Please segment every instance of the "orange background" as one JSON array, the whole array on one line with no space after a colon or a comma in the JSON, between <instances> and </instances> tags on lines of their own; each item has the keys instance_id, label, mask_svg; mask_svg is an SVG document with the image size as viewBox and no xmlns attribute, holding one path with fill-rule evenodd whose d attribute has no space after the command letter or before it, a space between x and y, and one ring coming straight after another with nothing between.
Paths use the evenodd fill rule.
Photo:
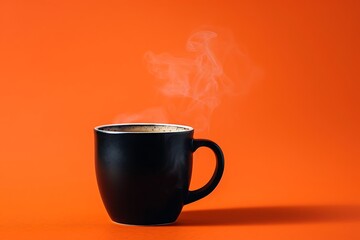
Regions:
<instances>
[{"instance_id":1,"label":"orange background","mask_svg":"<svg viewBox=\"0 0 360 240\"><path fill-rule=\"evenodd\" d=\"M65 239L141 239L145 238L166 239L355 239L360 237L360 174L360 109L359 84L360 65L360 7L357 1L217 1L23 1L1 0L0 5L0 126L0 239ZM157 94L154 78L144 64L144 53L150 50L156 53L167 52L176 55L185 54L185 43L189 35L204 26L231 32L237 44L261 73L246 91L224 99L210 120L210 130L203 132L196 132L196 136L214 140L224 149L226 166L222 181L210 196L185 207L176 225L164 227L133 227L119 226L111 223L102 204L96 185L93 154L93 126L112 122L118 114L140 112L150 106L156 106L165 101L164 96ZM199 188L210 177L214 162L205 149L195 154L194 173L191 188ZM242 89L242 79L234 77L238 89Z\"/></svg>"}]
</instances>

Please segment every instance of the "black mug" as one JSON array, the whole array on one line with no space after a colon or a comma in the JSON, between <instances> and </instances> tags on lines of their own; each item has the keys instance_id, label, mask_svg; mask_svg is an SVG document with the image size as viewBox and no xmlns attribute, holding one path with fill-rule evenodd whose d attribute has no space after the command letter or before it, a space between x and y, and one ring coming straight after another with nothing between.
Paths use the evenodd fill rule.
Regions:
<instances>
[{"instance_id":1,"label":"black mug","mask_svg":"<svg viewBox=\"0 0 360 240\"><path fill-rule=\"evenodd\" d=\"M95 154L97 182L104 205L111 219L117 223L136 225L152 225L169 224L175 222L184 205L198 200L210 194L218 184L222 176L224 168L224 157L222 151L218 145L210 140L200 139L193 139L194 128L186 126L170 124L137 123L133 124L116 124L99 126L95 128ZM196 191L189 191L192 168L193 153L200 147L209 147L216 155L216 167L212 177L206 185Z\"/></svg>"}]
</instances>

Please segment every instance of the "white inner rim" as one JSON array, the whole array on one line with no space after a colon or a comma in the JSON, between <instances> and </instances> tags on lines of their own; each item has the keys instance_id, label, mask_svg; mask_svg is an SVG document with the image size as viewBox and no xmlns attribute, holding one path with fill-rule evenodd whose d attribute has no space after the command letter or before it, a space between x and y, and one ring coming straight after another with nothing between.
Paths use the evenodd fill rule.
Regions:
<instances>
[{"instance_id":1,"label":"white inner rim","mask_svg":"<svg viewBox=\"0 0 360 240\"><path fill-rule=\"evenodd\" d=\"M157 123L123 123L119 124L112 124L102 125L95 127L95 130L101 132L111 134L115 134L134 133L171 133L186 132L191 131L194 129L193 128L188 126L182 125L173 124ZM161 126L179 128L183 129L184 130L168 131L164 131L154 132L148 131L150 132L142 131L115 131L105 130L101 128L114 127L127 127L127 126L131 127L132 126L137 126L141 127L144 126L150 126L148 127L155 126Z\"/></svg>"}]
</instances>

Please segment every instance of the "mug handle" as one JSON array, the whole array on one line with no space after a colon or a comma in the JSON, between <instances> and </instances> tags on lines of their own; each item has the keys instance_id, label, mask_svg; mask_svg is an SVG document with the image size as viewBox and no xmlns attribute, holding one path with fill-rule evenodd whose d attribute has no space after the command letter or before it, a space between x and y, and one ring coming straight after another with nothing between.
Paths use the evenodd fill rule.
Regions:
<instances>
[{"instance_id":1,"label":"mug handle","mask_svg":"<svg viewBox=\"0 0 360 240\"><path fill-rule=\"evenodd\" d=\"M198 148L203 147L207 147L211 149L214 153L216 158L216 165L215 170L211 178L206 185L197 190L191 191L188 192L188 195L184 203L184 204L188 204L203 198L211 193L216 187L220 181L221 178L223 174L224 168L224 157L223 153L221 149L216 143L206 139L194 139L193 142L192 151L195 152Z\"/></svg>"}]
</instances>

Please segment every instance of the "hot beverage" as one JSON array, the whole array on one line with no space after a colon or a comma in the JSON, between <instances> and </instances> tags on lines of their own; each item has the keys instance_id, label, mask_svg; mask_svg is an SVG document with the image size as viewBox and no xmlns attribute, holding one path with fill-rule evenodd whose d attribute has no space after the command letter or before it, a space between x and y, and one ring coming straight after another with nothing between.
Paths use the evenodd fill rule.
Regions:
<instances>
[{"instance_id":1,"label":"hot beverage","mask_svg":"<svg viewBox=\"0 0 360 240\"><path fill-rule=\"evenodd\" d=\"M193 128L185 126L169 124L144 124L121 124L100 126L95 128L95 161L97 181L101 196L106 209L111 218L114 222L126 224L139 225L167 224L176 221L184 205L198 200L210 194L215 188L222 177L224 166L224 158L220 147L212 141L203 139L193 139ZM192 169L193 153L200 147L209 147L216 155L216 168L212 177L204 187L194 191L189 191Z\"/></svg>"}]
</instances>

